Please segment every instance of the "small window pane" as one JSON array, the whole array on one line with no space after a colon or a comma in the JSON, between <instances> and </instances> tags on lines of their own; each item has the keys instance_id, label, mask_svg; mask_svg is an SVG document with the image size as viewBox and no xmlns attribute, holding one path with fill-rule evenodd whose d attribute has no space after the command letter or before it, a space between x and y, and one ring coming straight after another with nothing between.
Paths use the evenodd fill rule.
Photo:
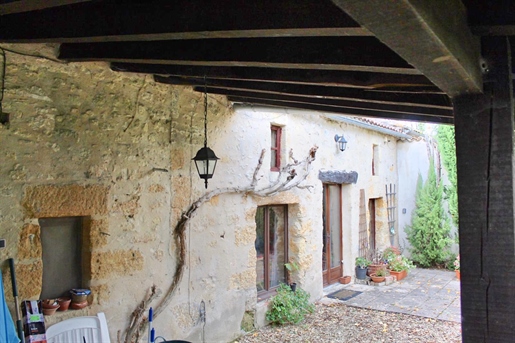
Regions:
<instances>
[{"instance_id":1,"label":"small window pane","mask_svg":"<svg viewBox=\"0 0 515 343\"><path fill-rule=\"evenodd\" d=\"M286 263L284 247L285 243L285 238L284 207L280 206L269 207L270 237L270 256L269 260L270 280L270 287L275 287L286 280L284 264Z\"/></svg>"},{"instance_id":2,"label":"small window pane","mask_svg":"<svg viewBox=\"0 0 515 343\"><path fill-rule=\"evenodd\" d=\"M272 148L276 148L277 146L277 131L276 129L272 129L271 132L271 146Z\"/></svg>"},{"instance_id":3,"label":"small window pane","mask_svg":"<svg viewBox=\"0 0 515 343\"><path fill-rule=\"evenodd\" d=\"M278 167L277 164L277 151L272 149L271 152L271 167L273 168Z\"/></svg>"}]
</instances>

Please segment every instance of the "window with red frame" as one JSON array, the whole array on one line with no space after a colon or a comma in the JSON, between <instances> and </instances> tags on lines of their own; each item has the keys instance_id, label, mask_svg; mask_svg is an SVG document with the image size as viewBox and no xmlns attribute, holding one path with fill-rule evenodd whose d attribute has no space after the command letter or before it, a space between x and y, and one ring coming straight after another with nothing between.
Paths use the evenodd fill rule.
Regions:
<instances>
[{"instance_id":1,"label":"window with red frame","mask_svg":"<svg viewBox=\"0 0 515 343\"><path fill-rule=\"evenodd\" d=\"M281 162L281 140L282 128L277 126L272 125L271 128L271 170L274 171L278 171L280 170Z\"/></svg>"}]
</instances>

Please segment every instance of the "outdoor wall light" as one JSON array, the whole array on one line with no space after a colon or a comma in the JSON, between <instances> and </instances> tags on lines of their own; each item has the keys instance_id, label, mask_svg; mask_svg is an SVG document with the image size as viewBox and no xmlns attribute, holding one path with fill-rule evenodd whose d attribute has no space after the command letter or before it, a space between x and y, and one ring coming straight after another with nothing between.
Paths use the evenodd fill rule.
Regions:
<instances>
[{"instance_id":1,"label":"outdoor wall light","mask_svg":"<svg viewBox=\"0 0 515 343\"><path fill-rule=\"evenodd\" d=\"M346 148L347 142L344 137L343 134L340 137L337 133L334 138L338 145L338 147L340 151L344 151Z\"/></svg>"},{"instance_id":2,"label":"outdoor wall light","mask_svg":"<svg viewBox=\"0 0 515 343\"><path fill-rule=\"evenodd\" d=\"M205 180L205 187L207 190L208 183L208 179L212 178L214 173L218 158L215 154L213 150L207 147L207 90L205 85L204 98L204 147L199 150L196 155L192 160L194 161L200 178Z\"/></svg>"}]
</instances>

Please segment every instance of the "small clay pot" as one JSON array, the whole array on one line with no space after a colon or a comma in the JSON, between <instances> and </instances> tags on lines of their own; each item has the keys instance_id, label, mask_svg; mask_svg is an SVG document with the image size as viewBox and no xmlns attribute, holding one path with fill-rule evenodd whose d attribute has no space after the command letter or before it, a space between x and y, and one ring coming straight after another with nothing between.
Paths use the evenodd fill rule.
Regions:
<instances>
[{"instance_id":1,"label":"small clay pot","mask_svg":"<svg viewBox=\"0 0 515 343\"><path fill-rule=\"evenodd\" d=\"M339 282L342 284L349 284L351 280L351 276L347 275L339 278Z\"/></svg>"},{"instance_id":2,"label":"small clay pot","mask_svg":"<svg viewBox=\"0 0 515 343\"><path fill-rule=\"evenodd\" d=\"M78 302L80 303L72 302L70 305L71 308L76 310L84 308L88 306L88 301L83 301L85 302Z\"/></svg>"},{"instance_id":3,"label":"small clay pot","mask_svg":"<svg viewBox=\"0 0 515 343\"><path fill-rule=\"evenodd\" d=\"M385 276L378 276L374 273L375 274L371 274L370 277L371 278L373 282L378 283L380 283L384 281L385 280Z\"/></svg>"},{"instance_id":4,"label":"small clay pot","mask_svg":"<svg viewBox=\"0 0 515 343\"><path fill-rule=\"evenodd\" d=\"M48 309L57 309L59 306L58 300L56 299L45 299L40 303L42 303L42 307Z\"/></svg>"},{"instance_id":5,"label":"small clay pot","mask_svg":"<svg viewBox=\"0 0 515 343\"><path fill-rule=\"evenodd\" d=\"M55 314L55 313L59 307L59 305L56 306L58 307L49 308L45 308L44 306L43 310L43 314L46 316L49 316Z\"/></svg>"},{"instance_id":6,"label":"small clay pot","mask_svg":"<svg viewBox=\"0 0 515 343\"><path fill-rule=\"evenodd\" d=\"M71 302L71 298L69 297L63 297L57 299L60 306L59 305L58 311L64 311L68 310L69 306Z\"/></svg>"}]
</instances>

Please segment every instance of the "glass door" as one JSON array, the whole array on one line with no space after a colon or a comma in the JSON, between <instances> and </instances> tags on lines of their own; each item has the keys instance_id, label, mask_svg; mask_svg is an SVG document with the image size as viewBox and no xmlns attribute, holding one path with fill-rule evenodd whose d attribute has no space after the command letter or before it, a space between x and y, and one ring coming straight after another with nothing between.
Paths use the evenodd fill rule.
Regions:
<instances>
[{"instance_id":1,"label":"glass door","mask_svg":"<svg viewBox=\"0 0 515 343\"><path fill-rule=\"evenodd\" d=\"M322 256L323 270L323 279L324 285L332 284L338 281L338 278L342 276L342 214L341 185L324 184L323 207L323 217L324 221L323 236L323 252Z\"/></svg>"}]
</instances>

